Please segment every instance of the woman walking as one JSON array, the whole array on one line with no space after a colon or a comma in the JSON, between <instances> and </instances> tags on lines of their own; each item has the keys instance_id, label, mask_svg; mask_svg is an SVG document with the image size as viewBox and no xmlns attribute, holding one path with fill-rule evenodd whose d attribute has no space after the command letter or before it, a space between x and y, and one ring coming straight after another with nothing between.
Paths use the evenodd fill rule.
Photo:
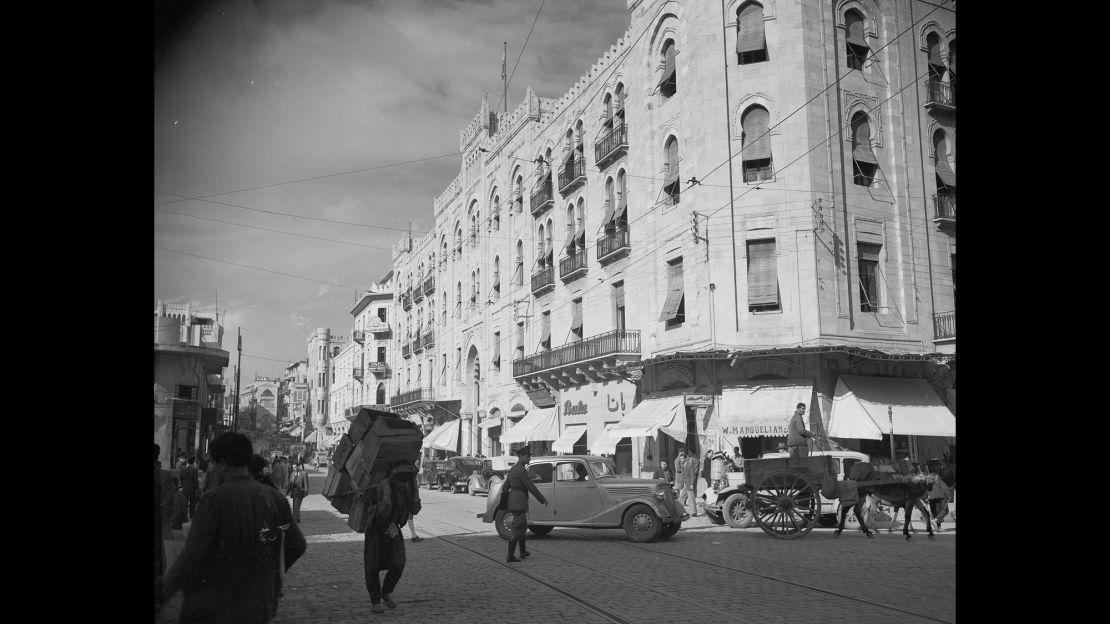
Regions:
<instances>
[{"instance_id":1,"label":"woman walking","mask_svg":"<svg viewBox=\"0 0 1110 624\"><path fill-rule=\"evenodd\" d=\"M303 499L307 495L308 483L307 474L302 463L293 464L293 471L289 478L287 489L287 494L293 499L292 512L294 521L299 524L301 521L299 513Z\"/></svg>"}]
</instances>

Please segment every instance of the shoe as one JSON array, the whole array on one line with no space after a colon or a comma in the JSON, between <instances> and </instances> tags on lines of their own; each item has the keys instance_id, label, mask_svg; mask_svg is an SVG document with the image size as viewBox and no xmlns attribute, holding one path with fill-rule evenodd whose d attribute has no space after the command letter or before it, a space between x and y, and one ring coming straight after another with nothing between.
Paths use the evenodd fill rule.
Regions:
<instances>
[{"instance_id":1,"label":"shoe","mask_svg":"<svg viewBox=\"0 0 1110 624\"><path fill-rule=\"evenodd\" d=\"M510 555L509 557L507 557L506 561L510 563L516 562L520 562L522 560Z\"/></svg>"},{"instance_id":2,"label":"shoe","mask_svg":"<svg viewBox=\"0 0 1110 624\"><path fill-rule=\"evenodd\" d=\"M393 609L397 608L396 602L392 599L391 594L383 594L383 601L388 608Z\"/></svg>"},{"instance_id":3,"label":"shoe","mask_svg":"<svg viewBox=\"0 0 1110 624\"><path fill-rule=\"evenodd\" d=\"M418 536L413 536L415 537L412 537L411 541L416 542L422 541L424 539Z\"/></svg>"},{"instance_id":4,"label":"shoe","mask_svg":"<svg viewBox=\"0 0 1110 624\"><path fill-rule=\"evenodd\" d=\"M384 613L384 609L380 603L372 603L371 607L371 611L374 613Z\"/></svg>"},{"instance_id":5,"label":"shoe","mask_svg":"<svg viewBox=\"0 0 1110 624\"><path fill-rule=\"evenodd\" d=\"M528 551L522 551L520 554L521 559L528 558L532 554Z\"/></svg>"}]
</instances>

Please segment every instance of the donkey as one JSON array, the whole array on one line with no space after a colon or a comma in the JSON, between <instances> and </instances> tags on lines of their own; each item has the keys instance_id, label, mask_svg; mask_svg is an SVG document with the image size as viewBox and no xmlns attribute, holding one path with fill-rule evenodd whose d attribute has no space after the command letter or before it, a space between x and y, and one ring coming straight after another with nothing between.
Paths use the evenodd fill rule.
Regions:
<instances>
[{"instance_id":1,"label":"donkey","mask_svg":"<svg viewBox=\"0 0 1110 624\"><path fill-rule=\"evenodd\" d=\"M906 508L903 532L907 540L911 540L910 523L913 509L919 509L926 520L926 528L930 539L935 538L929 512L923 501L927 494L928 488L927 482L910 480L890 482L874 469L870 462L858 462L849 469L846 480L854 481L858 488L858 497L863 498L873 495L895 508L895 515L898 508ZM838 536L843 529L847 511L843 506L836 535ZM854 506L865 532L869 532L863 524L858 501ZM880 484L870 483L875 481L888 481ZM890 529L892 533L894 521L892 517L892 524Z\"/></svg>"}]
</instances>

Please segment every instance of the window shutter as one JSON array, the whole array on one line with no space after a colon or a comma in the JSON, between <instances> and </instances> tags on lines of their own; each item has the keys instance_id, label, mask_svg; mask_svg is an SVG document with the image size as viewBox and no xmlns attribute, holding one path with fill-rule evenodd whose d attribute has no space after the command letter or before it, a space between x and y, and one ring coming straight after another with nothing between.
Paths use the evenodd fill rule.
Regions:
<instances>
[{"instance_id":1,"label":"window shutter","mask_svg":"<svg viewBox=\"0 0 1110 624\"><path fill-rule=\"evenodd\" d=\"M778 303L778 289L775 253L775 239L747 242L748 260L748 305L765 305Z\"/></svg>"},{"instance_id":2,"label":"window shutter","mask_svg":"<svg viewBox=\"0 0 1110 624\"><path fill-rule=\"evenodd\" d=\"M674 79L676 70L675 63L675 47L673 43L667 47L665 54L665 67L662 78L659 82L659 86Z\"/></svg>"},{"instance_id":3,"label":"window shutter","mask_svg":"<svg viewBox=\"0 0 1110 624\"><path fill-rule=\"evenodd\" d=\"M763 7L755 3L750 3L741 10L739 17L736 52L742 53L766 49L763 17Z\"/></svg>"},{"instance_id":4,"label":"window shutter","mask_svg":"<svg viewBox=\"0 0 1110 624\"><path fill-rule=\"evenodd\" d=\"M670 186L679 179L678 154L678 144L677 140L673 140L667 145L666 152L667 172L664 181L664 187Z\"/></svg>"},{"instance_id":5,"label":"window shutter","mask_svg":"<svg viewBox=\"0 0 1110 624\"><path fill-rule=\"evenodd\" d=\"M601 224L603 228L609 225L610 222L614 219L615 215L615 207L612 201L606 201L605 206L605 212L603 217L602 224Z\"/></svg>"},{"instance_id":6,"label":"window shutter","mask_svg":"<svg viewBox=\"0 0 1110 624\"><path fill-rule=\"evenodd\" d=\"M866 47L863 34L864 26L862 18L854 11L849 11L845 17L845 22L847 33L847 42L851 44Z\"/></svg>"},{"instance_id":7,"label":"window shutter","mask_svg":"<svg viewBox=\"0 0 1110 624\"><path fill-rule=\"evenodd\" d=\"M853 159L860 162L864 162L877 165L878 162L871 148L870 141L870 128L868 119L865 115L861 115L852 121L853 139Z\"/></svg>"},{"instance_id":8,"label":"window shutter","mask_svg":"<svg viewBox=\"0 0 1110 624\"><path fill-rule=\"evenodd\" d=\"M681 264L670 265L670 272L668 282L668 293L659 320L662 321L668 321L674 319L677 314L679 306L684 296L682 268Z\"/></svg>"},{"instance_id":9,"label":"window shutter","mask_svg":"<svg viewBox=\"0 0 1110 624\"><path fill-rule=\"evenodd\" d=\"M956 187L955 175L948 164L946 139L943 135L939 135L935 142L935 159L934 166L937 177L939 177L944 185L950 187Z\"/></svg>"},{"instance_id":10,"label":"window shutter","mask_svg":"<svg viewBox=\"0 0 1110 624\"><path fill-rule=\"evenodd\" d=\"M623 308L625 306L624 295L624 287L623 283L618 286L614 287L614 302L615 307L619 308Z\"/></svg>"},{"instance_id":11,"label":"window shutter","mask_svg":"<svg viewBox=\"0 0 1110 624\"><path fill-rule=\"evenodd\" d=\"M624 216L627 211L626 193L622 193L617 203L617 207L614 213L613 218L614 222L619 222Z\"/></svg>"},{"instance_id":12,"label":"window shutter","mask_svg":"<svg viewBox=\"0 0 1110 624\"><path fill-rule=\"evenodd\" d=\"M550 313L542 315L541 331L540 344L550 342L551 333L550 320Z\"/></svg>"},{"instance_id":13,"label":"window shutter","mask_svg":"<svg viewBox=\"0 0 1110 624\"><path fill-rule=\"evenodd\" d=\"M572 224L568 224L566 231L567 231L567 235L564 246L568 249L568 253L570 253L570 249L574 244L576 236L575 235L576 233Z\"/></svg>"},{"instance_id":14,"label":"window shutter","mask_svg":"<svg viewBox=\"0 0 1110 624\"><path fill-rule=\"evenodd\" d=\"M495 334L495 338L493 346L493 361L500 361L501 357L500 340L500 334Z\"/></svg>"},{"instance_id":15,"label":"window shutter","mask_svg":"<svg viewBox=\"0 0 1110 624\"><path fill-rule=\"evenodd\" d=\"M767 110L761 107L753 107L746 112L742 124L744 135L743 154L742 161L766 159L771 158L770 144L768 131L769 125L769 114Z\"/></svg>"},{"instance_id":16,"label":"window shutter","mask_svg":"<svg viewBox=\"0 0 1110 624\"><path fill-rule=\"evenodd\" d=\"M582 328L582 313L581 309L582 305L580 301L572 304L572 310L571 331L573 332Z\"/></svg>"}]
</instances>

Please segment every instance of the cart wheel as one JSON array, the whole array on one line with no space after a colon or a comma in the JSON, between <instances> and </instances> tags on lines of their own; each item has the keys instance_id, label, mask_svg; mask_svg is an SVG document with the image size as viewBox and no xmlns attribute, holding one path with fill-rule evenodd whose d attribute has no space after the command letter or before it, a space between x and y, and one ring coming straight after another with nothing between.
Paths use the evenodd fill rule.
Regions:
<instances>
[{"instance_id":1,"label":"cart wheel","mask_svg":"<svg viewBox=\"0 0 1110 624\"><path fill-rule=\"evenodd\" d=\"M808 533L816 525L819 512L819 504L816 485L804 474L794 470L776 470L768 473L760 480L753 491L752 506L756 522L765 532L779 539L795 539Z\"/></svg>"}]
</instances>

